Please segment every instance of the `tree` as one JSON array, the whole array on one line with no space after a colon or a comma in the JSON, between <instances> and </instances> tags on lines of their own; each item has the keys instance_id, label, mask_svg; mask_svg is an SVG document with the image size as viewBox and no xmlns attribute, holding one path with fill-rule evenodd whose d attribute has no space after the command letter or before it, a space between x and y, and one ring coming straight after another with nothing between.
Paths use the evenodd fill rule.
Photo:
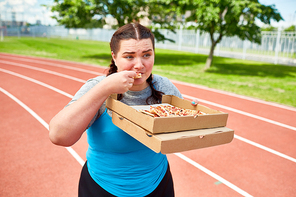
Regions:
<instances>
[{"instance_id":1,"label":"tree","mask_svg":"<svg viewBox=\"0 0 296 197\"><path fill-rule=\"evenodd\" d=\"M166 38L166 37L159 32L159 29L166 29L176 34L175 29L176 29L178 25L182 23L181 14L182 16L182 8L180 5L180 1L178 0L149 0L148 3L147 11L148 15L147 16L152 23L153 27L153 32L155 36L158 41L163 41L167 40L171 42L175 42L174 40Z\"/></svg>"},{"instance_id":2,"label":"tree","mask_svg":"<svg viewBox=\"0 0 296 197\"><path fill-rule=\"evenodd\" d=\"M55 12L59 15L53 17L59 24L64 25L68 28L92 28L103 27L105 23L105 18L109 15L116 19L117 23L113 28L117 28L131 22L139 22L141 18L147 17L154 25L158 24L159 27L168 29L174 32L175 27L173 22L176 16L177 4L178 1L160 0L118 0L114 1L108 0L63 0L65 1L54 0L54 4L51 8L51 12ZM153 28L153 32L157 40L158 41L171 40L166 38L159 32L158 28Z\"/></svg>"},{"instance_id":3,"label":"tree","mask_svg":"<svg viewBox=\"0 0 296 197\"><path fill-rule=\"evenodd\" d=\"M283 30L288 32L291 31L296 31L296 26L295 25L291 25L291 26Z\"/></svg>"},{"instance_id":4,"label":"tree","mask_svg":"<svg viewBox=\"0 0 296 197\"><path fill-rule=\"evenodd\" d=\"M268 6L263 5L258 2L258 0L184 0L183 6L183 10L190 10L191 14L185 21L195 21L197 24L197 28L201 30L210 34L211 42L211 46L209 55L207 59L205 69L209 69L212 64L214 50L217 44L221 41L224 36L237 36L243 40L247 39L253 42L260 43L261 41L261 31L259 26L255 22L256 18L257 19L266 24L270 24L272 19L278 21L282 20L281 16L278 12L274 5Z\"/></svg>"},{"instance_id":5,"label":"tree","mask_svg":"<svg viewBox=\"0 0 296 197\"><path fill-rule=\"evenodd\" d=\"M104 21L102 17L101 17L97 19L94 18L95 15L103 16L105 13L104 7L102 5L98 5L94 6L90 1L86 0L65 0L61 2L58 0L54 0L54 4L55 5L51 6L51 11L55 13L58 13L58 16L53 16L52 18L56 19L59 24L63 25L67 28L84 28L101 27L104 25Z\"/></svg>"},{"instance_id":6,"label":"tree","mask_svg":"<svg viewBox=\"0 0 296 197\"><path fill-rule=\"evenodd\" d=\"M278 28L274 27L269 25L270 26L261 27L261 31L278 31Z\"/></svg>"},{"instance_id":7,"label":"tree","mask_svg":"<svg viewBox=\"0 0 296 197\"><path fill-rule=\"evenodd\" d=\"M65 1L54 0L54 4L51 8L51 11L58 13L58 16L53 16L54 20L55 18L59 24L64 25L68 28L91 28L102 27L105 23L105 19L107 15L113 16L117 21L117 26L121 26L128 22L137 21L145 16L140 13L147 6L144 0L118 0L114 1L106 0L63 0Z\"/></svg>"}]
</instances>

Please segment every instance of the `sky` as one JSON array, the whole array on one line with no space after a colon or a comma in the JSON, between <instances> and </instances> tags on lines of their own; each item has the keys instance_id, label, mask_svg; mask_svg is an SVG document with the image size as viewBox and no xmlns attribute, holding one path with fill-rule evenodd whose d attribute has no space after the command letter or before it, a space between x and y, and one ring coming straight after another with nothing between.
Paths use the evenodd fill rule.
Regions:
<instances>
[{"instance_id":1,"label":"sky","mask_svg":"<svg viewBox=\"0 0 296 197\"><path fill-rule=\"evenodd\" d=\"M0 0L0 12L2 21L7 19L11 21L11 12L14 11L16 12L16 21L22 21L24 20L32 24L35 24L37 20L40 20L43 25L55 25L57 24L55 20L51 18L52 14L49 9L41 6L42 4L49 5L53 5L53 0ZM288 27L292 25L296 25L296 0L258 0L262 4L269 5L274 4L284 19L285 20L278 23L272 22L272 25L276 27Z\"/></svg>"},{"instance_id":2,"label":"sky","mask_svg":"<svg viewBox=\"0 0 296 197\"><path fill-rule=\"evenodd\" d=\"M11 12L16 12L16 21L26 21L32 24L36 24L36 20L40 20L42 25L55 25L57 24L55 20L50 17L53 15L48 8L41 6L43 4L48 5L52 5L54 1L55 0L0 0L0 9L1 19L3 20L7 20L11 21L12 17L11 16Z\"/></svg>"},{"instance_id":3,"label":"sky","mask_svg":"<svg viewBox=\"0 0 296 197\"><path fill-rule=\"evenodd\" d=\"M266 5L270 5L274 4L276 9L279 11L284 21L280 21L279 23L273 22L271 24L276 27L288 27L292 25L296 25L296 0L259 0L260 3Z\"/></svg>"}]
</instances>

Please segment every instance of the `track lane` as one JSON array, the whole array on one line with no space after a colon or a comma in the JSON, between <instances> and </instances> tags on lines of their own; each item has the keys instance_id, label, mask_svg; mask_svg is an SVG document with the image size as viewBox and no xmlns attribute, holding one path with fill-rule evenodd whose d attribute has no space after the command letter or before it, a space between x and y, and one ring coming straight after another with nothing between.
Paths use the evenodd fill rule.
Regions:
<instances>
[{"instance_id":1,"label":"track lane","mask_svg":"<svg viewBox=\"0 0 296 197\"><path fill-rule=\"evenodd\" d=\"M238 120L242 121L245 126L246 121L247 123L248 121L248 119L245 120L245 119L244 115L243 118L239 118ZM275 136L280 135L282 135L282 133L280 133L268 132L267 134L271 133L272 134ZM249 128L249 130L254 131L258 132L257 131L261 129L259 129L255 127L253 130L253 128ZM222 111L226 111L225 110L217 108L217 106L209 106L214 109L218 109ZM267 139L271 138L268 135L265 135L263 136ZM230 116L234 113L231 113L231 111L226 110L230 115ZM288 146L284 146L287 150L291 150ZM280 138L277 137L273 139L281 139L281 140L284 138ZM254 136L260 136L257 134L261 134L259 133L258 133ZM78 85L77 88L78 89L81 85ZM236 130L236 128L234 127L230 127L232 128ZM266 128L262 128L262 130L266 130ZM291 136L289 136L287 137L290 139L293 139L289 137ZM230 117L230 120L234 120L236 119L231 119ZM279 143L280 144L282 144L280 140ZM265 146L268 146L268 144L265 144ZM74 92L74 93L76 92L76 88ZM190 98L193 99L193 98L194 97ZM237 124L237 123L238 122L234 123ZM259 141L258 141L259 143L261 142ZM36 75L38 74L33 74ZM63 75L62 77L64 77ZM259 122L258 124L260 124ZM248 133L247 131L246 133ZM229 124L229 121L228 122Z\"/></svg>"},{"instance_id":2,"label":"track lane","mask_svg":"<svg viewBox=\"0 0 296 197\"><path fill-rule=\"evenodd\" d=\"M50 71L55 72L62 74L69 75L69 71L71 73L71 77L78 78L86 81L87 80L103 74L101 72L97 72L93 71L90 72L86 69L77 68L69 66L66 67L60 64L53 63L41 61L37 61L36 63L29 60L25 59L20 60L13 58L13 62L11 58L4 57L6 58L0 57L0 63L5 64L7 64L13 66L28 67L32 67L32 66L36 69L45 69L50 72ZM23 61L26 60L28 61Z\"/></svg>"},{"instance_id":3,"label":"track lane","mask_svg":"<svg viewBox=\"0 0 296 197\"><path fill-rule=\"evenodd\" d=\"M59 87L61 90L73 95L77 92L83 83L78 81L74 81L73 79L68 79L63 77L50 74L39 71L21 67L8 65L9 64L4 64L0 63L0 68L11 71L16 73L20 73L23 75L42 82L46 84L50 85L54 87ZM67 85L71 82L71 86Z\"/></svg>"},{"instance_id":4,"label":"track lane","mask_svg":"<svg viewBox=\"0 0 296 197\"><path fill-rule=\"evenodd\" d=\"M93 65L81 63L71 61L52 59L50 58L34 57L20 55L8 54L4 53L0 53L0 58L10 59L15 60L19 60L37 64L41 64L46 65L74 70L79 71L83 73L90 73L96 75L98 75L98 71L100 73L104 73L104 76L107 72L108 67L97 66L99 65ZM84 68L87 67L87 69Z\"/></svg>"},{"instance_id":5,"label":"track lane","mask_svg":"<svg viewBox=\"0 0 296 197\"><path fill-rule=\"evenodd\" d=\"M18 79L11 79L15 82L18 83L17 80ZM33 87L32 89L39 89L37 87ZM19 88L23 89L23 88L21 85ZM209 177L207 177L211 179L213 178ZM9 82L9 80L4 80L7 81ZM19 80L23 80L21 79L23 78L19 79ZM29 95L33 95L31 94L29 93ZM36 103L32 104L32 105L36 105L34 104ZM22 82L21 84L23 84ZM194 192L193 190L192 192ZM35 86L36 86L36 85L35 84ZM31 88L30 87L30 89L31 89ZM85 153L84 154L85 156ZM221 189L220 190L221 192ZM228 190L229 190L229 189L228 188ZM180 196L181 196L181 195L180 194Z\"/></svg>"},{"instance_id":6,"label":"track lane","mask_svg":"<svg viewBox=\"0 0 296 197\"><path fill-rule=\"evenodd\" d=\"M29 106L32 106L36 104L37 103L33 100L35 99L30 98L32 99L28 99L27 103L28 103ZM11 77L13 78L10 80L18 82L16 81L20 80L19 81L24 80L21 78L19 79ZM36 87L32 87L32 89L37 89L37 84L36 86L35 84ZM28 94L32 96L30 97L34 97L34 95L33 94ZM219 190L220 192L224 190L222 189L221 190L221 186ZM211 177L207 177L208 179L212 179ZM229 188L224 188L224 189L229 190ZM21 85L19 88L23 89L22 88ZM205 181L203 180L205 179L201 180L199 181ZM210 190L208 191L206 192L208 192L212 191ZM38 101L41 102L42 102L42 100ZM184 191L181 193L184 194ZM5 80L9 82L11 81ZM178 188L177 184L176 187L177 188ZM192 191L193 193L196 191ZM31 101L31 103L29 102L28 101ZM182 196L181 194L178 195ZM24 84L24 82L21 83ZM1 86L3 86L2 83ZM29 85L24 85L27 86ZM40 108L39 111L40 113ZM15 91L17 91L16 89ZM173 163L172 165L174 165ZM175 165L177 165L176 163ZM223 193L225 193L224 191ZM84 154L85 156L85 153Z\"/></svg>"},{"instance_id":7,"label":"track lane","mask_svg":"<svg viewBox=\"0 0 296 197\"><path fill-rule=\"evenodd\" d=\"M182 94L188 95L208 101L212 102L235 109L252 114L265 118L286 124L292 126L296 127L296 123L293 118L296 114L296 108L288 107L289 109L278 107L277 108L278 104L273 105L273 103L265 104L260 102L256 102L251 100L247 100L227 95L228 94L219 93L205 89L198 88L193 85L188 85L185 83L181 83L175 82L175 84L178 88L182 90ZM193 86L197 88L194 88L195 91L192 91ZM287 106L282 106L285 107Z\"/></svg>"},{"instance_id":8,"label":"track lane","mask_svg":"<svg viewBox=\"0 0 296 197\"><path fill-rule=\"evenodd\" d=\"M296 113L296 108L279 105L275 103L265 102L258 99L254 99L250 98L252 100L244 99L243 105L241 101L242 98L234 96L232 96L236 94L230 94L226 92L221 91L217 91L213 89L200 86L172 80L179 89L182 89L183 94L209 101L213 102L246 112L273 120L277 120L282 123L290 125L296 127L296 123L292 117L294 117ZM25 57L21 56L21 57L3 54L0 53L2 58L8 57L12 57L30 61L34 61L34 59L29 57ZM102 74L106 73L106 67L98 67L96 72ZM59 62L56 60L50 60L51 61L42 62L47 64L54 63L52 64ZM81 67L94 69L94 66L90 66L82 64L81 63ZM63 63L68 64L66 65L71 65L72 62L64 61ZM38 58L38 61L44 60L44 58ZM79 65L79 63L74 63L75 65ZM86 80L92 77L91 75L90 77L85 79ZM192 91L192 87L194 90L196 91Z\"/></svg>"},{"instance_id":9,"label":"track lane","mask_svg":"<svg viewBox=\"0 0 296 197\"><path fill-rule=\"evenodd\" d=\"M266 122L239 114L223 109L218 108L207 104L204 105L211 108L223 111L229 114L229 117L227 123L227 127L231 128L235 130L235 139L236 136L245 138L254 142L272 149L279 152L287 155L296 159L296 153L295 148L294 139L296 139L296 132L293 130Z\"/></svg>"},{"instance_id":10,"label":"track lane","mask_svg":"<svg viewBox=\"0 0 296 197\"><path fill-rule=\"evenodd\" d=\"M296 168L295 163L264 151L253 146L250 146L238 140L234 139L230 144L217 147L215 147L185 152L181 153L203 166L229 181L250 194L254 196L290 196L295 194L296 190L294 183L295 179Z\"/></svg>"},{"instance_id":11,"label":"track lane","mask_svg":"<svg viewBox=\"0 0 296 197\"><path fill-rule=\"evenodd\" d=\"M176 197L197 197L195 196L210 197L214 196L217 197L226 197L224 196L238 197L243 196L227 186L221 182L205 173L199 169L195 167L189 163L182 160L174 154L169 154L168 157L175 187L175 191Z\"/></svg>"},{"instance_id":12,"label":"track lane","mask_svg":"<svg viewBox=\"0 0 296 197\"><path fill-rule=\"evenodd\" d=\"M59 147L54 146L48 139L48 131L35 119L21 107L7 96L0 91L0 100L6 105L1 105L0 110L0 119L5 121L0 124L1 136L0 140L1 158L0 179L1 183L0 190L0 196L10 197L21 196L60 196L67 197L77 195L77 188L81 166L77 162L67 151L61 151ZM68 160L67 165L65 165L64 160Z\"/></svg>"},{"instance_id":13,"label":"track lane","mask_svg":"<svg viewBox=\"0 0 296 197\"><path fill-rule=\"evenodd\" d=\"M230 128L231 128L231 127L230 126Z\"/></svg>"},{"instance_id":14,"label":"track lane","mask_svg":"<svg viewBox=\"0 0 296 197\"><path fill-rule=\"evenodd\" d=\"M245 121L243 122L247 122L249 121Z\"/></svg>"}]
</instances>

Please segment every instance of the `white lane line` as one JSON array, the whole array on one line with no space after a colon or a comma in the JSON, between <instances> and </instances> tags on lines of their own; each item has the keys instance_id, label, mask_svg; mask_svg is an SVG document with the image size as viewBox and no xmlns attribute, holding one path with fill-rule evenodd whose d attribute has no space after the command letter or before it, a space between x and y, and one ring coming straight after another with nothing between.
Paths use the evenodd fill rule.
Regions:
<instances>
[{"instance_id":1,"label":"white lane line","mask_svg":"<svg viewBox=\"0 0 296 197\"><path fill-rule=\"evenodd\" d=\"M184 159L187 163L188 162L193 165L199 169L203 171L207 174L222 182L226 184L231 188L233 189L234 188L240 192L238 193L244 193L244 191L238 188L234 185L230 183L221 177L215 174L208 170L204 167L198 164L192 160L188 158L189 159ZM181 158L187 158L187 157L180 153L175 153ZM38 84L43 86L44 83L40 82ZM31 79L28 77L20 77L25 79L27 78ZM57 91L59 93L64 92L62 91ZM56 91L56 89L56 88L52 90ZM288 158L289 156L285 157L283 158ZM254 144L257 144L255 143L253 141L253 145ZM37 82L39 81L35 80L33 80ZM249 140L249 142L252 142L252 141ZM20 75L20 76L22 75L18 74L16 75ZM70 97L71 98L72 98L71 94ZM44 86L47 87L48 89L48 86ZM249 195L250 197L249 193L247 196ZM65 95L67 94L62 94ZM251 144L252 144L252 143L248 143ZM0 70L1 72L1 68ZM239 139L238 137L237 139ZM272 150L271 148L270 150ZM275 150L274 152L276 152ZM282 155L284 155L283 153ZM259 147L260 149L260 146Z\"/></svg>"},{"instance_id":2,"label":"white lane line","mask_svg":"<svg viewBox=\"0 0 296 197\"><path fill-rule=\"evenodd\" d=\"M188 83L175 80L170 80L174 83L183 85L188 86L195 88L201 89L209 91L216 93L224 94L225 95L238 98L255 102L262 104L269 105L271 106L280 108L296 112L296 108L294 107L287 106L276 103L266 101L254 98L241 95L236 94L234 93L228 92L221 90L210 88L206 87L201 85L193 84Z\"/></svg>"},{"instance_id":3,"label":"white lane line","mask_svg":"<svg viewBox=\"0 0 296 197\"><path fill-rule=\"evenodd\" d=\"M203 102L217 107L226 109L230 111L233 111L237 113L257 119L259 119L266 122L290 129L296 131L296 128L291 126L287 125L271 120L261 117L238 110L228 107L211 102L205 100L199 99L202 103ZM234 135L234 139L235 138L251 145L266 151L276 155L280 157L284 158L293 162L296 163L296 159L294 158L279 152L267 147L252 141L237 135ZM196 98L186 95L183 94L183 96L192 100Z\"/></svg>"},{"instance_id":4,"label":"white lane line","mask_svg":"<svg viewBox=\"0 0 296 197\"><path fill-rule=\"evenodd\" d=\"M41 64L51 66L63 68L71 70L79 71L81 72L97 75L103 75L102 73L98 72L92 71L85 69L69 66L63 65L64 64L59 64L55 63L42 61L38 60L34 60L21 58L11 57L5 56L1 56L1 58L11 59L15 60L19 60L28 62ZM107 70L107 67L106 68Z\"/></svg>"},{"instance_id":5,"label":"white lane line","mask_svg":"<svg viewBox=\"0 0 296 197\"><path fill-rule=\"evenodd\" d=\"M229 107L212 102L201 99L197 99L200 101L204 103L206 103L210 105L224 109L240 114L250 117L266 122L282 127L290 129L296 131L296 127L295 127L285 124L272 120L259 116L246 112ZM183 96L187 98L192 100L197 98L187 95L183 94Z\"/></svg>"},{"instance_id":6,"label":"white lane line","mask_svg":"<svg viewBox=\"0 0 296 197\"><path fill-rule=\"evenodd\" d=\"M266 151L276 155L283 158L291 161L295 163L296 163L296 159L284 154L267 147L252 141L237 135L234 135L234 139L235 138L251 145Z\"/></svg>"},{"instance_id":7,"label":"white lane line","mask_svg":"<svg viewBox=\"0 0 296 197\"><path fill-rule=\"evenodd\" d=\"M46 73L51 74L65 78L69 79L83 83L87 82L85 81L87 80L83 80L78 78L63 74L53 71L52 71L45 69L31 66L23 64L17 63L6 61L0 60L0 63L7 64L11 65L25 68L34 70Z\"/></svg>"},{"instance_id":8,"label":"white lane line","mask_svg":"<svg viewBox=\"0 0 296 197\"><path fill-rule=\"evenodd\" d=\"M241 95L216 89L210 88L203 86L195 84L192 84L175 80L170 80L174 83L175 83L192 87L207 90L213 92L222 94L247 100L272 106L293 111L295 111L296 113L296 108L283 105L276 103L269 102L254 98ZM82 69L69 66L66 66L62 64L51 63L49 62L45 62L45 60L37 60L27 59L23 57L17 57L5 56L1 56L1 58L12 59L30 62L44 64L51 66L53 66L65 68L79 71L93 74L102 75L103 75L103 73L91 71L85 70L87 69ZM54 61L59 61L63 62L63 60L56 60ZM10 55L8 54L2 53L2 54L6 55ZM66 61L64 62L70 63L72 63L68 61ZM95 65L91 65L89 66L93 66ZM99 67L101 66L96 66Z\"/></svg>"},{"instance_id":9,"label":"white lane line","mask_svg":"<svg viewBox=\"0 0 296 197\"><path fill-rule=\"evenodd\" d=\"M296 108L291 107L282 105L253 98L235 94L234 93L230 93L223 91L205 87L203 86L192 84L187 83L174 80L171 80L172 82L196 88L204 89L210 91L235 97L247 100L272 106L288 110L295 111L296 113ZM52 66L63 67L68 69L72 69L77 70L83 72L87 72L89 71L85 69L81 69L69 66L65 66L61 64L58 64L46 62L35 60L25 59L21 58L9 57L4 57L4 58L21 60L24 61L36 63L40 63ZM245 112L228 107L226 108L228 108L238 113L242 114L268 122L281 126L295 130L295 127L293 127L265 118ZM214 106L220 105L218 106L224 106L220 108L225 108L227 107L222 105L221 105L208 101L200 99L202 102L210 104ZM74 77L64 75L68 78L73 78L73 80L80 81L81 79L76 78L75 80ZM103 73L90 71L93 74L103 75ZM50 73L49 69L45 72ZM53 70L50 74L54 74ZM63 75L57 74L61 77ZM7 63L7 60L3 62ZM43 70L38 70L41 71Z\"/></svg>"},{"instance_id":10,"label":"white lane line","mask_svg":"<svg viewBox=\"0 0 296 197\"><path fill-rule=\"evenodd\" d=\"M189 163L193 165L207 174L214 178L223 183L232 189L236 191L241 194L247 194L247 193L231 183L214 173L208 170L204 167L198 164L180 153L176 153L176 155L184 160ZM12 99L16 102L26 110L36 119L48 130L49 130L49 125L39 116L32 110L18 99L8 92L0 87L0 91L1 91ZM73 157L83 166L85 162L71 147L66 147L66 148ZM18 75L14 75L28 80L30 78L28 77L20 76L18 73ZM36 84L38 84L42 86L44 86L44 83L40 82ZM35 83L39 81L36 80L29 80ZM45 86L45 87L49 88L51 86ZM59 94L63 91L58 91ZM12 75L12 72L8 73ZM56 88L52 90L56 91ZM251 196L249 194L245 196ZM186 158L188 159L183 159Z\"/></svg>"},{"instance_id":11,"label":"white lane line","mask_svg":"<svg viewBox=\"0 0 296 197\"><path fill-rule=\"evenodd\" d=\"M50 89L57 92L70 98L74 97L73 96L52 86L49 85L34 79L20 74L7 70L0 68L0 71L4 72L8 74L13 75L17 77L22 78L24 79L40 85Z\"/></svg>"},{"instance_id":12,"label":"white lane line","mask_svg":"<svg viewBox=\"0 0 296 197\"><path fill-rule=\"evenodd\" d=\"M14 96L7 91L0 87L0 91L2 92L13 100L22 107L30 114L39 122L48 130L49 130L49 125L36 113L26 105ZM83 166L85 162L71 147L65 147L72 156Z\"/></svg>"},{"instance_id":13,"label":"white lane line","mask_svg":"<svg viewBox=\"0 0 296 197\"><path fill-rule=\"evenodd\" d=\"M246 112L229 107L219 104L205 100L201 99L198 99L202 102L224 109L250 117L266 122L279 126L290 129L296 131L296 127L285 124L272 120L256 115ZM1 61L0 59L0 62L13 65L15 66L19 66L27 68L36 70L47 73L74 80L80 82L84 83L87 81L77 78L71 76L48 70L22 64L15 63L11 63L7 61ZM183 96L188 98L191 99L195 99L195 97L183 94ZM185 85L189 85L185 83L172 80L174 82L179 83ZM291 110L294 108L288 108L287 109ZM101 75L103 74L101 73L96 73ZM14 58L17 59L22 59L20 58ZM33 62L35 61L33 60L32 60ZM194 84L193 88L195 86Z\"/></svg>"},{"instance_id":14,"label":"white lane line","mask_svg":"<svg viewBox=\"0 0 296 197\"><path fill-rule=\"evenodd\" d=\"M269 152L276 155L289 160L296 163L295 161L296 161L295 159L287 155L283 154L279 152L264 146L252 141L236 135L234 135L234 138L249 144L257 147L261 149ZM5 70L0 68L0 71L6 72L7 73L33 82L57 92L70 98L74 97L73 96L65 92L51 86L44 83L28 77L21 75L20 74ZM218 104L203 100L199 99L201 101L221 108L229 108ZM195 99L195 97L193 97L186 95L182 95L185 97L189 99ZM239 110L233 109L237 114ZM282 125L277 125L280 126ZM245 111L244 113L246 113ZM260 118L262 118L261 116Z\"/></svg>"},{"instance_id":15,"label":"white lane line","mask_svg":"<svg viewBox=\"0 0 296 197\"><path fill-rule=\"evenodd\" d=\"M260 120L286 128L296 131L296 127L295 127L285 124L272 120L256 115L246 112L229 107L219 104L205 100L201 99L197 99L200 100L202 102L224 109L247 116ZM51 74L66 78L83 83L87 82L86 81L78 78L52 71L45 69L38 68L31 66L26 65L17 63L13 63L6 61L1 61L0 59L0 63L10 64L16 66L24 67L30 69L36 70L50 74ZM183 94L183 96L188 98L191 99L195 99L195 97Z\"/></svg>"},{"instance_id":16,"label":"white lane line","mask_svg":"<svg viewBox=\"0 0 296 197\"><path fill-rule=\"evenodd\" d=\"M199 99L201 101L205 103L232 111L238 113L248 116L274 124L285 127L290 129L295 130L295 127L293 127L271 120L245 112L228 107L211 102L205 100ZM244 141L244 142L257 147L264 150L276 155L289 160L296 163L296 159L281 153L269 148L241 137L236 135L234 137L239 140ZM254 99L251 98L238 95L221 91L212 89L204 88L198 86L197 88L208 89L206 90L215 91L224 94L249 100L277 107L290 110L295 111L295 109L280 105ZM185 97L191 99L195 97L193 97L186 95L182 95ZM215 178L217 179L224 183L225 185L225 181L224 181L219 178ZM195 164L191 164L197 168L196 163L193 161ZM183 155L179 153L178 153L179 157ZM192 163L188 161L190 160L190 158L187 162ZM179 82L177 81L177 83L181 83ZM201 167L205 169L205 168L201 166ZM248 196L249 194L245 195ZM199 168L199 169L203 170L200 168ZM206 173L209 174L209 173L211 172Z\"/></svg>"},{"instance_id":17,"label":"white lane line","mask_svg":"<svg viewBox=\"0 0 296 197\"><path fill-rule=\"evenodd\" d=\"M209 175L215 179L221 182L230 188L242 195L246 197L251 197L253 196L249 194L243 190L239 188L233 184L216 174L206 168L194 161L184 155L180 153L175 153L175 155L187 162L194 166L205 173Z\"/></svg>"}]
</instances>

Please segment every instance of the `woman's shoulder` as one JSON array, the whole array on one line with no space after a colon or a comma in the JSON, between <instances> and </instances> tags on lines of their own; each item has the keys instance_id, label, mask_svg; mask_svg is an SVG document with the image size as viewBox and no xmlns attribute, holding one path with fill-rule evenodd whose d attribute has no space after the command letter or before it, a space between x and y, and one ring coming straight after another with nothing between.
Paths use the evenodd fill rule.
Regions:
<instances>
[{"instance_id":1,"label":"woman's shoulder","mask_svg":"<svg viewBox=\"0 0 296 197\"><path fill-rule=\"evenodd\" d=\"M153 77L153 83L156 89L164 93L165 94L169 95L173 95L177 96L181 98L182 96L181 94L174 84L166 77L161 76L156 74L154 74Z\"/></svg>"},{"instance_id":2,"label":"woman's shoulder","mask_svg":"<svg viewBox=\"0 0 296 197\"><path fill-rule=\"evenodd\" d=\"M79 98L87 92L97 84L105 78L107 77L105 76L99 76L94 78L93 78L86 81L86 83L78 90L79 91L75 93L77 94L75 94L73 99L77 99Z\"/></svg>"},{"instance_id":3,"label":"woman's shoulder","mask_svg":"<svg viewBox=\"0 0 296 197\"><path fill-rule=\"evenodd\" d=\"M169 79L167 77L161 76L157 74L153 74L153 81L157 83L162 82L171 83Z\"/></svg>"},{"instance_id":4,"label":"woman's shoulder","mask_svg":"<svg viewBox=\"0 0 296 197\"><path fill-rule=\"evenodd\" d=\"M91 88L96 85L96 84L100 82L105 78L107 77L105 76L98 76L94 78L92 78L87 80L86 82L82 87L82 88L86 88L87 89Z\"/></svg>"},{"instance_id":5,"label":"woman's shoulder","mask_svg":"<svg viewBox=\"0 0 296 197\"><path fill-rule=\"evenodd\" d=\"M92 78L88 80L87 79L87 84L89 82L93 82L97 83L101 81L107 77L104 75L100 76L98 76L94 78Z\"/></svg>"},{"instance_id":6,"label":"woman's shoulder","mask_svg":"<svg viewBox=\"0 0 296 197\"><path fill-rule=\"evenodd\" d=\"M169 79L166 77L155 74L153 74L153 82L156 86L161 87L169 87L174 86L170 79Z\"/></svg>"}]
</instances>

